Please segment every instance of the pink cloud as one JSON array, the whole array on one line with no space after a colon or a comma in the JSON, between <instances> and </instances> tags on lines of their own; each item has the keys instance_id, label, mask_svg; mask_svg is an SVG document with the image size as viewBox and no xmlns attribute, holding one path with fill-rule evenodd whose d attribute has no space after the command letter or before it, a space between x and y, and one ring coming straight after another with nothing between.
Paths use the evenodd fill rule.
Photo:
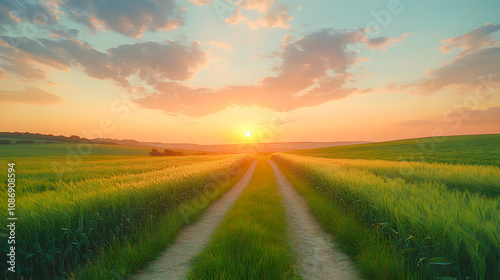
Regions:
<instances>
[{"instance_id":1,"label":"pink cloud","mask_svg":"<svg viewBox=\"0 0 500 280\"><path fill-rule=\"evenodd\" d=\"M249 22L249 26L253 29L257 29L261 27L265 27L272 28L278 27L286 29L290 28L289 21L294 18L287 14L288 7L284 5L277 5L272 7L271 7L263 17L254 21Z\"/></svg>"},{"instance_id":2,"label":"pink cloud","mask_svg":"<svg viewBox=\"0 0 500 280\"><path fill-rule=\"evenodd\" d=\"M223 110L228 106L236 105L243 106L249 106L256 105L273 109L292 110L297 108L314 106L334 100L345 98L352 94L363 94L371 90L359 90L355 88L345 88L346 82L352 79L354 75L348 72L349 68L357 62L355 53L345 51L345 47L352 39L353 33L333 30L323 30L305 36L299 40L283 44L281 53L278 54L282 61L280 66L276 67L277 75L263 78L258 84L245 86L229 86L217 89L191 87L178 83L168 82L156 84L157 93L135 100L140 106L147 108L161 110L169 113L196 116L203 116Z\"/></svg>"},{"instance_id":3,"label":"pink cloud","mask_svg":"<svg viewBox=\"0 0 500 280\"><path fill-rule=\"evenodd\" d=\"M270 6L276 1L273 0L244 0L240 2L239 3L239 7L243 8L244 9L249 9L247 10L255 9L261 12L263 12L267 11Z\"/></svg>"},{"instance_id":4,"label":"pink cloud","mask_svg":"<svg viewBox=\"0 0 500 280\"><path fill-rule=\"evenodd\" d=\"M228 43L224 41L218 41L214 39L204 44L211 45L224 49L232 49L232 46Z\"/></svg>"},{"instance_id":5,"label":"pink cloud","mask_svg":"<svg viewBox=\"0 0 500 280\"><path fill-rule=\"evenodd\" d=\"M0 90L0 103L19 103L32 104L47 105L60 103L64 101L64 100L54 94L47 92L35 87L30 87L22 91L8 91Z\"/></svg>"},{"instance_id":6,"label":"pink cloud","mask_svg":"<svg viewBox=\"0 0 500 280\"><path fill-rule=\"evenodd\" d=\"M432 94L446 88L452 87L457 91L462 92L475 89L481 83L479 78L488 76L498 78L500 75L500 47L495 47L499 44L490 35L500 29L500 26L493 24L486 24L461 36L443 40L444 45L440 48L445 54L454 48L461 48L463 51L457 55L454 59L439 68L426 71L425 78L411 83L403 84L392 84L385 88L390 91L404 91L419 94Z\"/></svg>"},{"instance_id":7,"label":"pink cloud","mask_svg":"<svg viewBox=\"0 0 500 280\"><path fill-rule=\"evenodd\" d=\"M243 22L248 22L248 18L243 15L241 11L241 9L237 9L229 16L231 17L226 18L225 21L226 22L231 25L235 25L239 24Z\"/></svg>"},{"instance_id":8,"label":"pink cloud","mask_svg":"<svg viewBox=\"0 0 500 280\"><path fill-rule=\"evenodd\" d=\"M68 11L72 19L90 28L95 31L101 29L108 29L126 36L140 38L145 32L149 31L154 32L164 30L173 30L185 24L183 17L184 11L178 7L175 0L165 0L160 3L155 0L146 0L142 1L128 0L123 0L114 2L110 1L90 0L82 0L78 1L70 1L61 8Z\"/></svg>"},{"instance_id":9,"label":"pink cloud","mask_svg":"<svg viewBox=\"0 0 500 280\"><path fill-rule=\"evenodd\" d=\"M43 64L61 70L66 70L72 66L79 67L91 77L102 79L111 79L126 88L130 86L126 78L133 74L138 74L145 82L152 83L165 79L174 80L190 80L198 70L206 65L207 61L206 53L200 50L200 43L195 41L189 46L182 45L172 41L162 43L148 42L124 45L108 49L106 53L99 52L86 43L75 39L54 40L42 39L35 40L19 37L1 36L3 44L9 46L0 50L4 55L2 59L6 62L0 65L4 70L28 79L40 79L45 77L45 71L34 67L33 62Z\"/></svg>"},{"instance_id":10,"label":"pink cloud","mask_svg":"<svg viewBox=\"0 0 500 280\"><path fill-rule=\"evenodd\" d=\"M190 2L197 5L210 5L212 1L213 0L187 0Z\"/></svg>"},{"instance_id":11,"label":"pink cloud","mask_svg":"<svg viewBox=\"0 0 500 280\"><path fill-rule=\"evenodd\" d=\"M472 52L484 47L490 47L499 45L500 43L492 38L490 35L500 30L500 25L496 24L488 23L484 25L479 27L461 36L456 37L442 40L443 45L441 47L441 51L446 54L450 52L453 49L458 48L462 49L461 56L462 56L469 52Z\"/></svg>"}]
</instances>

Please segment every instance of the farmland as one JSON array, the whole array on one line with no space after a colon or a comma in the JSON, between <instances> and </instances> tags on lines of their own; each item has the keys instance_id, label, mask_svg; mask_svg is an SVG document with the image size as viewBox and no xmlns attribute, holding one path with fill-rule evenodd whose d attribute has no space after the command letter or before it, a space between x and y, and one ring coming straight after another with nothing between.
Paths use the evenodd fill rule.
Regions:
<instances>
[{"instance_id":1,"label":"farmland","mask_svg":"<svg viewBox=\"0 0 500 280\"><path fill-rule=\"evenodd\" d=\"M500 275L500 169L496 163L498 135L451 137L437 145L425 160L402 161L401 157L425 139L336 147L272 154L270 158L276 163L267 164L270 155L201 155L166 157L140 156L151 148L96 144L91 155L68 154L68 150L78 151L78 143L49 144L43 143L6 145L0 146L5 152L0 160L2 167L14 161L16 177L16 216L20 222L16 226L17 239L18 275L28 278L49 279L56 277L75 279L124 279L144 271L150 262L160 257L160 253L172 244L185 228L195 223L218 198L225 204L223 194L234 186L254 159L258 160L254 173L249 172L241 193L218 219L212 232L200 233L208 242L192 255L185 276L192 279L316 279L330 273L336 274L344 262L335 263L328 261L316 267L310 264L317 261L316 251L335 246L316 241L318 229L322 230L326 240L334 240L354 264L344 270L353 274L344 279L358 279L356 275L369 279L497 279ZM303 208L296 206L284 187L285 176L304 201ZM300 231L316 232L310 240L299 236ZM1 219L6 219L7 204L0 206ZM314 231L304 227L311 222L319 223ZM0 248L4 257L8 246L4 242ZM1 172L0 179L7 182L7 172ZM482 145L468 146L475 139ZM312 212L309 218L298 212ZM3 189L0 194L7 198L7 190ZM303 270L304 266L312 267L310 271ZM278 177L277 168L284 172Z\"/></svg>"},{"instance_id":2,"label":"farmland","mask_svg":"<svg viewBox=\"0 0 500 280\"><path fill-rule=\"evenodd\" d=\"M30 278L35 274L39 278L48 278L58 275L65 275L77 265L93 259L107 246L134 234L147 230L169 213L177 211L179 206L217 188L227 187L249 164L251 157L242 155L228 156L194 156L163 158L141 157L82 157L82 161L68 164L65 157L55 157L48 159L20 158L16 159L17 189L17 208L16 217L22 222L17 225L18 258L19 262L18 274ZM6 205L2 204L0 211L5 221L7 212ZM2 246L2 257L7 250L5 242ZM6 174L2 174L1 180L6 182ZM1 160L2 164L7 165L7 160ZM3 189L2 195L7 195Z\"/></svg>"},{"instance_id":3,"label":"farmland","mask_svg":"<svg viewBox=\"0 0 500 280\"><path fill-rule=\"evenodd\" d=\"M304 184L303 195L322 196L328 198L320 203L311 203L310 206L324 226L334 233L352 255L358 259L358 264L370 278L381 279L435 279L439 277L453 277L457 279L497 279L500 275L500 215L499 185L500 169L495 166L459 166L435 163L403 163L375 160L332 159L287 154L276 154L272 157L296 185ZM347 228L355 228L353 221L343 224L340 220L325 219L329 214L324 209L341 212L346 216L354 218L367 234L357 234ZM380 271L373 264L373 256L384 252L392 256L392 275ZM356 235L376 240L380 235L388 246L373 247L364 240L360 240ZM403 275L403 273L418 273L412 276ZM403 267L408 271L396 273ZM331 153L324 157L335 157Z\"/></svg>"},{"instance_id":4,"label":"farmland","mask_svg":"<svg viewBox=\"0 0 500 280\"><path fill-rule=\"evenodd\" d=\"M384 142L324 148L296 151L295 154L320 157L335 158L366 159L372 160L376 159L394 161L418 161L432 163L464 164L473 165L496 165L500 168L500 134L491 134L487 135L475 135L419 138Z\"/></svg>"}]
</instances>

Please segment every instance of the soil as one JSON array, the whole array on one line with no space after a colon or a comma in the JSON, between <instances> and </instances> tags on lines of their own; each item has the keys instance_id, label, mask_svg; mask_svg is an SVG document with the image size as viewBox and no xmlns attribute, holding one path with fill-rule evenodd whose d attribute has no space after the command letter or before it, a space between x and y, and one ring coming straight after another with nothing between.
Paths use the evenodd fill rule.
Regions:
<instances>
[{"instance_id":1,"label":"soil","mask_svg":"<svg viewBox=\"0 0 500 280\"><path fill-rule=\"evenodd\" d=\"M360 279L357 270L350 260L345 254L338 250L332 240L331 236L323 230L312 214L305 200L295 189L280 170L276 163L269 161L274 171L279 192L282 196L282 203L285 208L286 218L289 228L289 235L299 268L299 274L305 279L323 280L321 279L336 280Z\"/></svg>"}]
</instances>

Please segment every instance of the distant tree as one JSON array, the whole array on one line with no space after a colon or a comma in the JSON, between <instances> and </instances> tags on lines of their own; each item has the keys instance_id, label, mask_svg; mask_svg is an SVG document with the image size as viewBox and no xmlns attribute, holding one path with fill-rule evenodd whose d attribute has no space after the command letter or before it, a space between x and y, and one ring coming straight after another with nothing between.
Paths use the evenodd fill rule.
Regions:
<instances>
[{"instance_id":1,"label":"distant tree","mask_svg":"<svg viewBox=\"0 0 500 280\"><path fill-rule=\"evenodd\" d=\"M152 156L163 156L163 154L156 149L152 149L150 153L148 153Z\"/></svg>"},{"instance_id":2,"label":"distant tree","mask_svg":"<svg viewBox=\"0 0 500 280\"><path fill-rule=\"evenodd\" d=\"M163 154L165 155L163 156L182 156L185 155L181 152L177 152L172 150L166 149L165 149Z\"/></svg>"},{"instance_id":3,"label":"distant tree","mask_svg":"<svg viewBox=\"0 0 500 280\"><path fill-rule=\"evenodd\" d=\"M16 139L15 144L31 144L35 143L35 140L17 140Z\"/></svg>"},{"instance_id":4,"label":"distant tree","mask_svg":"<svg viewBox=\"0 0 500 280\"><path fill-rule=\"evenodd\" d=\"M0 140L0 144L12 144L10 140Z\"/></svg>"}]
</instances>

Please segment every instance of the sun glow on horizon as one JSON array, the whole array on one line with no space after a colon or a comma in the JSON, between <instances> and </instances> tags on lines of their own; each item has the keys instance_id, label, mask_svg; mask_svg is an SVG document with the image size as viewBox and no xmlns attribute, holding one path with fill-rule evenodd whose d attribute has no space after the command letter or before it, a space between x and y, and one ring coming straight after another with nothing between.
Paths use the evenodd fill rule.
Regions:
<instances>
[{"instance_id":1,"label":"sun glow on horizon","mask_svg":"<svg viewBox=\"0 0 500 280\"><path fill-rule=\"evenodd\" d=\"M251 135L251 134L248 130L246 133L245 131L245 135L246 137L250 137Z\"/></svg>"}]
</instances>

